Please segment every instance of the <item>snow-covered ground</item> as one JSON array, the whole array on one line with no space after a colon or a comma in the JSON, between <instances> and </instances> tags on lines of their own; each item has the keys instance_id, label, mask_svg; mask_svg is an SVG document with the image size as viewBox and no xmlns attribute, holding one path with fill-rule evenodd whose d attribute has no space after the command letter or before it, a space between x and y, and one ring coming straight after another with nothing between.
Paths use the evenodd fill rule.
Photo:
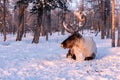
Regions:
<instances>
[{"instance_id":1,"label":"snow-covered ground","mask_svg":"<svg viewBox=\"0 0 120 80\"><path fill-rule=\"evenodd\" d=\"M117 47L113 48L111 46L111 41L112 40L108 39L101 40L99 35L96 37L93 36L93 37L97 45L97 51L98 53L96 59L89 61L77 61L66 59L66 54L68 50L63 49L60 47L60 43L65 39L66 39L69 34L64 35L58 35L58 33L56 33L49 37L49 41L47 41L46 42L45 37L40 37L40 41L39 44L32 44L32 39L33 37L29 34L28 33L26 38L25 38L20 42L16 42L15 40L16 36L11 35L7 35L7 41L5 42L3 42L3 37L1 34L0 39L0 80L120 80L120 48ZM84 36L92 36L88 34Z\"/></svg>"}]
</instances>

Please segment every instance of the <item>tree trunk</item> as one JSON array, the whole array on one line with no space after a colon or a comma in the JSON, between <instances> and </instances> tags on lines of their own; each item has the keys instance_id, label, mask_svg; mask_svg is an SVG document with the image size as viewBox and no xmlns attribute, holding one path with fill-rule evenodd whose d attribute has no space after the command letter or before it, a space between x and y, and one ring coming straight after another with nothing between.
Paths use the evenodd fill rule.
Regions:
<instances>
[{"instance_id":1,"label":"tree trunk","mask_svg":"<svg viewBox=\"0 0 120 80\"><path fill-rule=\"evenodd\" d=\"M119 24L118 22L119 25L118 26L118 35L117 46L120 47L120 10L118 16L119 17L118 20Z\"/></svg>"},{"instance_id":2,"label":"tree trunk","mask_svg":"<svg viewBox=\"0 0 120 80\"><path fill-rule=\"evenodd\" d=\"M26 23L27 21L27 16L28 14L26 10L24 12L25 16L24 14L24 37L26 37L27 30L26 27L28 27Z\"/></svg>"},{"instance_id":3,"label":"tree trunk","mask_svg":"<svg viewBox=\"0 0 120 80\"><path fill-rule=\"evenodd\" d=\"M45 20L44 26L45 25L44 27L45 29L46 40L48 41L48 33L51 31L49 31L51 26L50 17L50 11L46 10L45 11L45 17L46 15Z\"/></svg>"},{"instance_id":4,"label":"tree trunk","mask_svg":"<svg viewBox=\"0 0 120 80\"><path fill-rule=\"evenodd\" d=\"M107 18L107 27L106 38L111 38L111 15L108 15Z\"/></svg>"},{"instance_id":5,"label":"tree trunk","mask_svg":"<svg viewBox=\"0 0 120 80\"><path fill-rule=\"evenodd\" d=\"M21 41L22 39L22 38L24 31L24 12L25 8L24 5L21 5L19 8L18 18L19 20L18 25L18 29L16 41Z\"/></svg>"},{"instance_id":6,"label":"tree trunk","mask_svg":"<svg viewBox=\"0 0 120 80\"><path fill-rule=\"evenodd\" d=\"M63 22L65 21L65 14L66 14L64 10L62 13L62 17L61 15L62 18L61 25L62 23L61 28L62 28L61 33L63 36L65 34L65 30L63 26Z\"/></svg>"},{"instance_id":7,"label":"tree trunk","mask_svg":"<svg viewBox=\"0 0 120 80\"><path fill-rule=\"evenodd\" d=\"M6 0L4 0L4 19L3 17L4 21L4 26L3 31L4 37L4 41L6 41L6 18L5 20L6 16Z\"/></svg>"},{"instance_id":8,"label":"tree trunk","mask_svg":"<svg viewBox=\"0 0 120 80\"><path fill-rule=\"evenodd\" d=\"M52 35L51 24L51 10L49 10L47 14L48 19L47 17L48 21L48 27L50 35Z\"/></svg>"},{"instance_id":9,"label":"tree trunk","mask_svg":"<svg viewBox=\"0 0 120 80\"><path fill-rule=\"evenodd\" d=\"M39 43L40 30L39 25L34 26L37 28L35 28L34 37L32 43L37 43L35 44Z\"/></svg>"},{"instance_id":10,"label":"tree trunk","mask_svg":"<svg viewBox=\"0 0 120 80\"><path fill-rule=\"evenodd\" d=\"M110 38L111 37L110 33L111 27L111 18L110 7L111 3L110 5L110 0L106 0L105 3L106 1L105 5L105 9L106 19L106 27L105 25L106 29L106 38Z\"/></svg>"},{"instance_id":11,"label":"tree trunk","mask_svg":"<svg viewBox=\"0 0 120 80\"><path fill-rule=\"evenodd\" d=\"M115 5L114 0L112 0L112 47L115 47L115 23L114 20L115 22L114 15L114 3Z\"/></svg>"},{"instance_id":12,"label":"tree trunk","mask_svg":"<svg viewBox=\"0 0 120 80\"><path fill-rule=\"evenodd\" d=\"M35 44L39 43L39 38L41 29L42 17L43 11L41 10L37 15L37 25L35 27L34 37L32 43L37 43Z\"/></svg>"},{"instance_id":13,"label":"tree trunk","mask_svg":"<svg viewBox=\"0 0 120 80\"><path fill-rule=\"evenodd\" d=\"M105 33L105 31L104 28L105 30L104 25L104 6L103 8L104 4L103 6L103 1L101 0L100 13L101 11L101 39L104 39Z\"/></svg>"}]
</instances>

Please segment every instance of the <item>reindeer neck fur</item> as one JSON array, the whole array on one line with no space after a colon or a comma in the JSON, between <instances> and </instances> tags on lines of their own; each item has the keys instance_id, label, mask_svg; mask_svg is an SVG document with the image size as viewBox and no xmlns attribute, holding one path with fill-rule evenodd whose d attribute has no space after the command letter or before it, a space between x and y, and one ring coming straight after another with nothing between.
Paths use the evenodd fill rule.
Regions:
<instances>
[{"instance_id":1,"label":"reindeer neck fur","mask_svg":"<svg viewBox=\"0 0 120 80\"><path fill-rule=\"evenodd\" d=\"M85 41L84 37L79 38L81 39L76 40L75 45L74 43L74 47L77 47L73 49L78 49L76 50L80 49L78 50L86 56L86 57L90 56L89 50L87 48L85 42L86 44L86 39Z\"/></svg>"}]
</instances>

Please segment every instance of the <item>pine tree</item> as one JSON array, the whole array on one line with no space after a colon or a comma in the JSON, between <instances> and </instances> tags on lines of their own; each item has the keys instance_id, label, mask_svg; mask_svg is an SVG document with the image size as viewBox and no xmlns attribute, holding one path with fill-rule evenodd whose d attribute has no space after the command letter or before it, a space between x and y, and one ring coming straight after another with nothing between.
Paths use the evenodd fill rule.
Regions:
<instances>
[{"instance_id":1,"label":"pine tree","mask_svg":"<svg viewBox=\"0 0 120 80\"><path fill-rule=\"evenodd\" d=\"M4 41L6 41L6 0L4 0L4 15L3 19L4 25L3 31L4 37Z\"/></svg>"},{"instance_id":2,"label":"pine tree","mask_svg":"<svg viewBox=\"0 0 120 80\"><path fill-rule=\"evenodd\" d=\"M112 0L112 47L115 47L115 23L114 14L114 10L115 4L114 0Z\"/></svg>"},{"instance_id":3,"label":"pine tree","mask_svg":"<svg viewBox=\"0 0 120 80\"><path fill-rule=\"evenodd\" d=\"M119 21L118 24L118 35L117 46L120 47L120 10L119 13L118 18L119 16L118 21Z\"/></svg>"}]
</instances>

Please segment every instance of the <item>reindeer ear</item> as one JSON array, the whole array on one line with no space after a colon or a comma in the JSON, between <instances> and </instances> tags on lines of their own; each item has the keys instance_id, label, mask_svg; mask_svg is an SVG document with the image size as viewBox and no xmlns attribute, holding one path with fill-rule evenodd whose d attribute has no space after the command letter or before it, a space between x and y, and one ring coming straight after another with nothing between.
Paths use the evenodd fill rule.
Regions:
<instances>
[{"instance_id":1,"label":"reindeer ear","mask_svg":"<svg viewBox=\"0 0 120 80\"><path fill-rule=\"evenodd\" d=\"M77 32L77 37L80 38L82 38L82 35L78 33Z\"/></svg>"},{"instance_id":2,"label":"reindeer ear","mask_svg":"<svg viewBox=\"0 0 120 80\"><path fill-rule=\"evenodd\" d=\"M82 38L82 36L83 35L79 34L79 37Z\"/></svg>"}]
</instances>

